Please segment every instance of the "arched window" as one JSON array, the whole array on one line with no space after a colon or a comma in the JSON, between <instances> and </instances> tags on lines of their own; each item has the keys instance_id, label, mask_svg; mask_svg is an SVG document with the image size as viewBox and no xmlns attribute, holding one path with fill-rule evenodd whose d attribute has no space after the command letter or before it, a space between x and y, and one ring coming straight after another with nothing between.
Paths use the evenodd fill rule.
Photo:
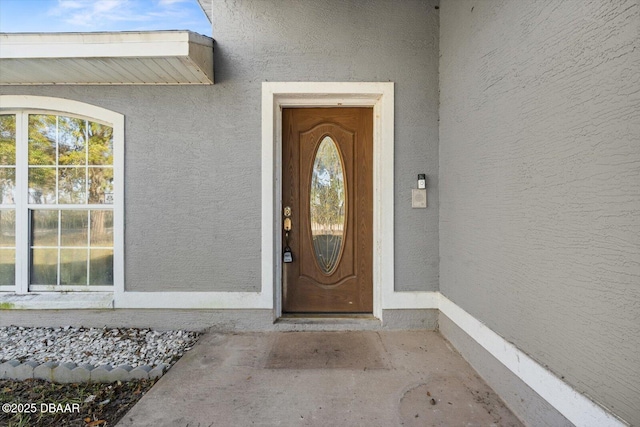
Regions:
<instances>
[{"instance_id":1,"label":"arched window","mask_svg":"<svg viewBox=\"0 0 640 427\"><path fill-rule=\"evenodd\" d=\"M115 283L121 279L122 262L123 116L94 106L73 101L52 98L21 96L1 96L0 101L0 291L12 291L18 293L57 291L111 291Z\"/></svg>"}]
</instances>

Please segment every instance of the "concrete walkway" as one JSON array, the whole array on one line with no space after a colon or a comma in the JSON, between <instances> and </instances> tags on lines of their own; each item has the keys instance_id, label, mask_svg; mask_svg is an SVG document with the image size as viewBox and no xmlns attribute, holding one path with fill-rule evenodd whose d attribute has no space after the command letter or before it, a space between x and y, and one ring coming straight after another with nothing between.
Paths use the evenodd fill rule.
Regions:
<instances>
[{"instance_id":1,"label":"concrete walkway","mask_svg":"<svg viewBox=\"0 0 640 427\"><path fill-rule=\"evenodd\" d=\"M275 332L230 334L208 333L157 383L121 421L117 426L368 426L520 426L518 419L505 407L497 396L439 333L430 331L360 331L356 332Z\"/></svg>"}]
</instances>

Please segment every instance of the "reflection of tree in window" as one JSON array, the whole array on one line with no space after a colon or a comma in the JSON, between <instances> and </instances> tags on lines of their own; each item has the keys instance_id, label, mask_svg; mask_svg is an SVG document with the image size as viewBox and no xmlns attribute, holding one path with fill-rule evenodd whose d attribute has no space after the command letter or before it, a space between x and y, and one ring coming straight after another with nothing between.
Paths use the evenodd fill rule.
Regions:
<instances>
[{"instance_id":1,"label":"reflection of tree in window","mask_svg":"<svg viewBox=\"0 0 640 427\"><path fill-rule=\"evenodd\" d=\"M64 209L65 205L105 206L105 194L113 194L113 130L110 126L80 118L51 115L29 115L29 139L28 143L29 173L28 181L29 203L33 205L55 205L62 210L34 210L32 214L31 261L31 284L85 285L90 284L113 285L113 213L111 209Z\"/></svg>"},{"instance_id":2,"label":"reflection of tree in window","mask_svg":"<svg viewBox=\"0 0 640 427\"><path fill-rule=\"evenodd\" d=\"M49 115L29 115L29 128L28 155L30 168L29 169L29 202L36 204L48 204L56 202L56 153L57 137L58 133L57 128L57 116ZM44 167L32 167L34 166L46 166Z\"/></svg>"},{"instance_id":3,"label":"reflection of tree in window","mask_svg":"<svg viewBox=\"0 0 640 427\"><path fill-rule=\"evenodd\" d=\"M0 286L11 286L14 284L15 272L15 210L11 209L0 209Z\"/></svg>"},{"instance_id":4,"label":"reflection of tree in window","mask_svg":"<svg viewBox=\"0 0 640 427\"><path fill-rule=\"evenodd\" d=\"M320 266L325 273L330 273L336 266L342 243L345 223L345 212L346 208L344 175L342 162L336 144L330 137L326 136L319 145L313 165L311 185L310 204L311 227L316 258Z\"/></svg>"},{"instance_id":5,"label":"reflection of tree in window","mask_svg":"<svg viewBox=\"0 0 640 427\"><path fill-rule=\"evenodd\" d=\"M13 286L15 279L15 183L16 170L15 166L16 158L16 120L15 115L0 115L0 205L4 205L9 208L0 209L0 286Z\"/></svg>"},{"instance_id":6,"label":"reflection of tree in window","mask_svg":"<svg viewBox=\"0 0 640 427\"><path fill-rule=\"evenodd\" d=\"M16 155L15 132L16 124L15 115L0 115L0 204L14 204L15 178L15 163Z\"/></svg>"},{"instance_id":7,"label":"reflection of tree in window","mask_svg":"<svg viewBox=\"0 0 640 427\"><path fill-rule=\"evenodd\" d=\"M113 179L113 131L111 127L83 119L51 115L29 115L29 187L30 203L39 204L66 203L78 204L91 203L104 203L104 193L112 193Z\"/></svg>"}]
</instances>

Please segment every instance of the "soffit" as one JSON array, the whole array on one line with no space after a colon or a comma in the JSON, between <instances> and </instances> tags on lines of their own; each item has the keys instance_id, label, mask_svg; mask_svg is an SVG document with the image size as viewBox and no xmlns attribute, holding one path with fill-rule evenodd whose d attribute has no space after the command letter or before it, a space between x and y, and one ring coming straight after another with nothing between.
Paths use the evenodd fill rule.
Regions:
<instances>
[{"instance_id":1,"label":"soffit","mask_svg":"<svg viewBox=\"0 0 640 427\"><path fill-rule=\"evenodd\" d=\"M85 85L148 85L213 84L213 39L188 31L152 31L148 32L56 33L0 33L0 85L10 85L74 84Z\"/></svg>"},{"instance_id":2,"label":"soffit","mask_svg":"<svg viewBox=\"0 0 640 427\"><path fill-rule=\"evenodd\" d=\"M212 16L213 0L198 0L199 3L201 7L207 16L210 22L212 22Z\"/></svg>"}]
</instances>

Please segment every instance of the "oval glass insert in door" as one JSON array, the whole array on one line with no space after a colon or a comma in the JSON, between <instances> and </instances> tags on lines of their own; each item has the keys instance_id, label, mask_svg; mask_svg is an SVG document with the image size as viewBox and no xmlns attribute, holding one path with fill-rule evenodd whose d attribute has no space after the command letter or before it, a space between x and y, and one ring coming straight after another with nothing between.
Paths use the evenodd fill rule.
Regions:
<instances>
[{"instance_id":1,"label":"oval glass insert in door","mask_svg":"<svg viewBox=\"0 0 640 427\"><path fill-rule=\"evenodd\" d=\"M312 238L316 261L322 272L327 275L333 273L339 262L344 240L344 233L346 226L346 191L344 167L336 144L331 137L325 136L320 143L315 156L312 172L310 194L310 221Z\"/></svg>"}]
</instances>

